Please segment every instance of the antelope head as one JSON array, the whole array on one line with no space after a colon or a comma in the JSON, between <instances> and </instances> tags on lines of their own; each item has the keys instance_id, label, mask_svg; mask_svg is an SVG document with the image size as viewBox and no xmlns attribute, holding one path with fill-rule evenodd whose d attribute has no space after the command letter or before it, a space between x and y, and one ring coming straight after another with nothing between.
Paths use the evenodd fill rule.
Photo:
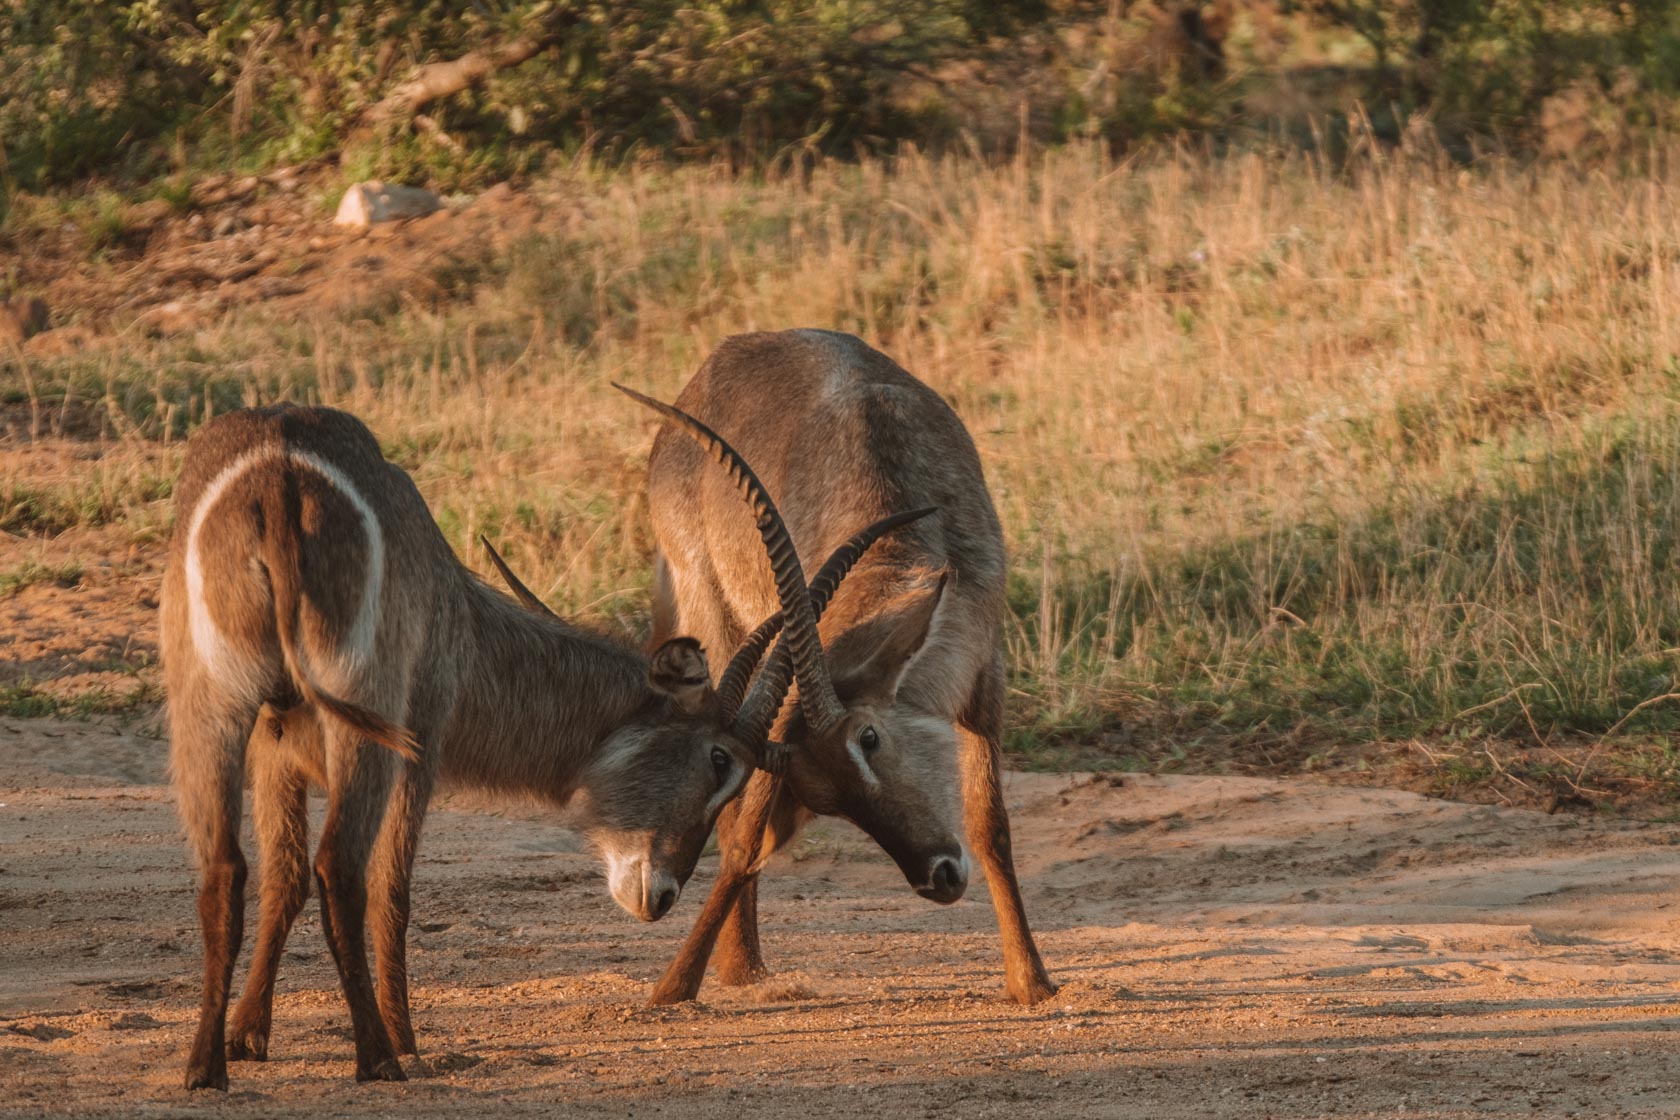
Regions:
<instances>
[{"instance_id":1,"label":"antelope head","mask_svg":"<svg viewBox=\"0 0 1680 1120\"><path fill-rule=\"evenodd\" d=\"M695 639L682 637L664 643L648 662L645 699L636 713L612 732L579 779L574 797L577 827L600 852L607 865L610 892L623 909L645 921L657 921L671 909L691 875L722 807L740 792L754 767L774 765L780 745L750 741L732 733L732 711L725 712L713 687L703 649ZM480 540L511 591L529 610L563 622L514 574L487 540Z\"/></svg>"}]
</instances>

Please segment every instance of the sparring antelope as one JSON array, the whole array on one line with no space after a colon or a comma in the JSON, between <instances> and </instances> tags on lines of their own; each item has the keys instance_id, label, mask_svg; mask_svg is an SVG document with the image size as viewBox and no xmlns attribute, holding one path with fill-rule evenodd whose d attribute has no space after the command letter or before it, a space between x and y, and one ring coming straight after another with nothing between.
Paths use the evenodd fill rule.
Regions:
<instances>
[{"instance_id":1,"label":"sparring antelope","mask_svg":"<svg viewBox=\"0 0 1680 1120\"><path fill-rule=\"evenodd\" d=\"M824 604L814 601L787 615L786 630L753 688L776 697L796 668L798 700L777 723L775 738L792 747L786 786L756 775L718 821L721 869L696 925L651 996L655 1005L695 998L715 947L724 984L750 984L766 975L757 932L756 883L764 862L813 815L841 815L861 827L892 857L918 895L945 904L963 895L971 867L962 831L986 872L1002 939L1007 994L1016 1002L1032 1004L1055 993L1029 929L1015 870L1000 778L1004 675L999 643L1005 615L1006 555L973 440L941 396L854 336L815 330L738 335L725 340L678 396L678 410L638 397L667 416L649 458L650 508L657 542L654 641L667 640L676 626L716 648L735 648L779 603L756 558L754 525L717 472L703 473L693 417L703 421L759 467L800 557L824 554L853 525L908 506L937 506L940 514L902 530L863 559L821 617L820 631L807 625ZM750 635L749 646L768 642L780 620L773 617ZM725 679L719 694L735 694L741 682Z\"/></svg>"},{"instance_id":2,"label":"sparring antelope","mask_svg":"<svg viewBox=\"0 0 1680 1120\"><path fill-rule=\"evenodd\" d=\"M199 912L205 948L203 1000L186 1076L187 1087L227 1088L226 1059L266 1059L276 972L284 942L315 878L323 927L350 1011L358 1080L403 1080L397 1056L416 1051L408 1003L405 941L413 860L426 808L436 781L578 805L577 824L606 858L611 894L625 910L649 922L667 913L691 873L716 817L757 765L780 766L780 746L740 731L770 720L718 699L697 641L671 637L649 656L520 605L481 583L456 560L407 474L384 460L368 428L347 414L326 409L282 406L221 416L196 433L184 461L161 606L173 781L200 879ZM228 991L243 932L246 863L239 845L242 788L248 770L262 872L259 931L249 977L227 1030ZM327 791L326 813L311 867L306 793L313 785ZM376 973L371 975L364 933L372 932ZM512 579L528 606L536 598Z\"/></svg>"}]
</instances>

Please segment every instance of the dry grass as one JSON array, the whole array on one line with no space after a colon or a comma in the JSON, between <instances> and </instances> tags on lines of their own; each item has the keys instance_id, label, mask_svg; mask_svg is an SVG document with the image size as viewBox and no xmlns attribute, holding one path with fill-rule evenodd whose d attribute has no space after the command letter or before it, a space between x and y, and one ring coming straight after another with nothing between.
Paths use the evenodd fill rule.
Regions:
<instances>
[{"instance_id":1,"label":"dry grass","mask_svg":"<svg viewBox=\"0 0 1680 1120\"><path fill-rule=\"evenodd\" d=\"M617 379L669 398L718 340L735 331L809 324L859 332L950 398L977 438L1015 556L1015 747L1035 752L1077 739L1121 756L1221 742L1277 752L1345 736L1551 736L1608 731L1639 703L1674 691L1680 585L1674 578L1680 437L1675 408L1680 216L1662 175L1493 164L1465 170L1424 152L1366 156L1333 173L1310 155L1162 155L1116 166L1097 146L1073 146L1000 167L959 159L830 164L766 183L710 169L574 170L542 186L571 220L495 262L470 301L360 321L276 322L248 315L197 336L32 367L37 396L62 415L64 391L103 428L123 479L168 475L185 432L206 410L283 396L324 401L359 413L418 481L455 548L476 565L475 534L487 532L557 607L636 630L644 625L649 548L641 476L652 425L606 386ZM1633 733L1677 726L1674 706L1656 702L1616 729ZM57 491L13 472L0 495Z\"/></svg>"}]
</instances>

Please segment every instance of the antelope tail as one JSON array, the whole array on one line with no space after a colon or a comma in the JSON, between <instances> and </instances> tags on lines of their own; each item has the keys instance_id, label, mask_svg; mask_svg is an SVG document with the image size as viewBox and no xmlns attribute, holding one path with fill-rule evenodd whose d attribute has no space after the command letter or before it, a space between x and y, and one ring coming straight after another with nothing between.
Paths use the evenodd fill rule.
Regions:
<instances>
[{"instance_id":1,"label":"antelope tail","mask_svg":"<svg viewBox=\"0 0 1680 1120\"><path fill-rule=\"evenodd\" d=\"M302 602L301 541L301 501L294 472L286 470L275 472L280 492L271 491L264 503L266 561L272 592L279 640L287 672L303 699L363 738L383 746L411 762L419 761L421 745L410 730L395 724L370 709L335 696L320 686L309 673L297 640Z\"/></svg>"}]
</instances>

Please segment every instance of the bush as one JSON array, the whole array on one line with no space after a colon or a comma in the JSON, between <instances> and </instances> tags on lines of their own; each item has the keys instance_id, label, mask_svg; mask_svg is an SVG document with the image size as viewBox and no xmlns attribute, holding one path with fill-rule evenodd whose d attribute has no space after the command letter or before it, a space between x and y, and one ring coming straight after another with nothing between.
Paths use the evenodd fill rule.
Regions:
<instances>
[{"instance_id":1,"label":"bush","mask_svg":"<svg viewBox=\"0 0 1680 1120\"><path fill-rule=\"evenodd\" d=\"M1044 12L1039 0L714 0L697 4L680 0L517 0L471 5L415 0L398 3L171 2L157 0L20 0L10 22L0 22L0 126L8 187L32 190L89 175L145 174L173 161L290 163L336 148L355 136L370 107L419 66L532 35L545 47L532 61L435 109L440 126L472 133L476 150L502 154L479 169L492 175L540 150L582 145L646 145L701 153L771 151L790 142L837 151L904 136L909 123L890 97L894 81L909 68L934 65ZM413 161L413 153L375 138L373 164Z\"/></svg>"},{"instance_id":2,"label":"bush","mask_svg":"<svg viewBox=\"0 0 1680 1120\"><path fill-rule=\"evenodd\" d=\"M1451 131L1497 136L1515 143L1565 155L1583 144L1618 146L1633 131L1672 122L1680 82L1680 5L1670 0L1450 0L1295 0L1284 5L1352 30L1369 45L1375 60L1368 95L1374 104L1393 104L1404 111L1426 111Z\"/></svg>"},{"instance_id":3,"label":"bush","mask_svg":"<svg viewBox=\"0 0 1680 1120\"><path fill-rule=\"evenodd\" d=\"M1680 98L1680 0L1277 0L1273 4L1178 0L1120 5L1082 0L504 0L468 5L426 0L284 3L279 0L14 0L0 26L0 177L10 196L92 176L113 182L202 167L252 169L338 151L357 174L426 179L448 190L531 171L555 153L656 151L736 161L890 149L901 141L1009 152L1022 136L1042 142L1097 135L1120 147L1191 132L1229 138L1287 123L1300 137L1323 138L1305 126L1364 102L1377 137L1398 142L1408 119L1423 117L1456 141L1487 135L1514 146L1566 155L1618 150L1675 120ZM423 105L424 121L405 110L377 128L373 111L422 66L529 43L485 80Z\"/></svg>"}]
</instances>

